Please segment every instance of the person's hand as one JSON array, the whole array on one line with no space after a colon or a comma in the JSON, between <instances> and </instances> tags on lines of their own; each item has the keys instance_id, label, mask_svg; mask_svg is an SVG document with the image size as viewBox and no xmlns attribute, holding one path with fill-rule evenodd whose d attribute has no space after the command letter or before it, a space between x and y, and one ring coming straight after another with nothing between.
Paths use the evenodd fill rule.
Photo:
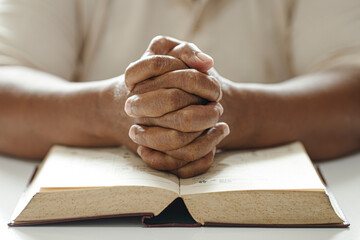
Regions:
<instances>
[{"instance_id":1,"label":"person's hand","mask_svg":"<svg viewBox=\"0 0 360 240\"><path fill-rule=\"evenodd\" d=\"M181 177L189 177L203 173L210 167L215 153L215 147L229 132L228 126L224 123L218 123L219 119L223 112L223 108L218 102L221 98L221 86L218 80L205 72L213 66L213 60L198 49L195 45L182 42L171 38L157 37L152 42L142 58L134 63L130 64L125 73L125 84L131 92L125 104L125 111L137 123L130 128L129 134L132 140L140 145L137 151L144 161L151 167L161 170L171 171Z\"/></svg>"}]
</instances>

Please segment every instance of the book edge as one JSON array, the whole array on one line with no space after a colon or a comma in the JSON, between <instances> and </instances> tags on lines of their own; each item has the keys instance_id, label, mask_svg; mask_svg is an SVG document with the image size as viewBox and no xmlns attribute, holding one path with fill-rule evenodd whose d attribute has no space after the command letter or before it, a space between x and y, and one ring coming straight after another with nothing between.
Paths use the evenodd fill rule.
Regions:
<instances>
[{"instance_id":1,"label":"book edge","mask_svg":"<svg viewBox=\"0 0 360 240\"><path fill-rule=\"evenodd\" d=\"M325 193L328 197L331 205L333 209L338 216L338 217L342 219L345 226L346 227L350 226L350 224L348 220L347 220L334 195L330 190L328 185L321 170L317 164L314 164L315 169L318 174L320 178L323 182L325 186Z\"/></svg>"},{"instance_id":2,"label":"book edge","mask_svg":"<svg viewBox=\"0 0 360 240\"><path fill-rule=\"evenodd\" d=\"M326 187L326 191L325 193L328 197L331 205L334 211L338 216L341 220L342 219L344 224L348 226L350 226L350 223L346 218L335 197L331 191L330 192L329 187Z\"/></svg>"},{"instance_id":3,"label":"book edge","mask_svg":"<svg viewBox=\"0 0 360 240\"><path fill-rule=\"evenodd\" d=\"M206 222L205 221L204 226L220 227L253 227L278 228L346 228L350 226L350 225L351 224L346 221L342 223L321 224L234 224L230 223L228 224L212 222Z\"/></svg>"},{"instance_id":4,"label":"book edge","mask_svg":"<svg viewBox=\"0 0 360 240\"><path fill-rule=\"evenodd\" d=\"M105 215L88 217L84 217L67 219L60 219L52 220L28 222L16 223L13 221L9 222L8 225L10 227L25 226L29 226L42 225L56 223L61 223L79 221L87 220L102 219L114 218L125 217L142 217L142 219L146 218L150 218L154 216L154 214L152 213L129 213L125 214L107 215Z\"/></svg>"},{"instance_id":5,"label":"book edge","mask_svg":"<svg viewBox=\"0 0 360 240\"><path fill-rule=\"evenodd\" d=\"M35 178L35 177L37 174L42 163L39 163L35 168L30 178L17 203L12 213L10 223L14 221L21 213L25 208L35 194L30 197L30 193L29 192L31 189L31 185Z\"/></svg>"}]
</instances>

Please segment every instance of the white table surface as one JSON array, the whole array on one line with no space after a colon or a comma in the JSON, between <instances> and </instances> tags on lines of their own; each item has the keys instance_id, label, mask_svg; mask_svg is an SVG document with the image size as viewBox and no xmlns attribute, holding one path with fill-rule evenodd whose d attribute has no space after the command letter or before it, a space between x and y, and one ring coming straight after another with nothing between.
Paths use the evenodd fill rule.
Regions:
<instances>
[{"instance_id":1,"label":"white table surface","mask_svg":"<svg viewBox=\"0 0 360 240\"><path fill-rule=\"evenodd\" d=\"M360 152L333 161L322 163L319 166L330 188L351 225L350 228L339 229L303 228L302 229L274 228L216 227L184 228L148 228L141 226L139 218L110 219L86 221L75 223L66 223L48 226L8 227L7 225L17 202L36 166L39 162L6 157L0 155L0 240L17 240L21 239L32 240L36 239L41 240L52 240L63 239L70 240L75 239L79 240L84 239L88 240L93 239L117 239L155 239L159 240L164 239L171 240L179 239L183 240L198 239L214 240L237 239L290 239L294 240L299 239L303 240L312 239L329 239L360 240Z\"/></svg>"}]
</instances>

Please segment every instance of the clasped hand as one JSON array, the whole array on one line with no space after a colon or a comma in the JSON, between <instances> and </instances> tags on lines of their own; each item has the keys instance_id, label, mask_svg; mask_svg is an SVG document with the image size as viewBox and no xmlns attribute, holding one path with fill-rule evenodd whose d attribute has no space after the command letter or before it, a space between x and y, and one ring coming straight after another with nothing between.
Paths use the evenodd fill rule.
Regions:
<instances>
[{"instance_id":1,"label":"clasped hand","mask_svg":"<svg viewBox=\"0 0 360 240\"><path fill-rule=\"evenodd\" d=\"M213 161L217 144L229 134L228 124L218 121L223 112L223 107L219 102L222 96L221 85L218 79L207 72L213 67L213 59L202 52L194 45L171 38L159 36L154 38L143 56L138 60L129 65L125 73L125 83L129 93L125 106L125 112L133 119L135 124L130 127L129 136L138 145L137 152L147 165L155 169L169 171L182 178L186 178L201 174L209 169Z\"/></svg>"}]
</instances>

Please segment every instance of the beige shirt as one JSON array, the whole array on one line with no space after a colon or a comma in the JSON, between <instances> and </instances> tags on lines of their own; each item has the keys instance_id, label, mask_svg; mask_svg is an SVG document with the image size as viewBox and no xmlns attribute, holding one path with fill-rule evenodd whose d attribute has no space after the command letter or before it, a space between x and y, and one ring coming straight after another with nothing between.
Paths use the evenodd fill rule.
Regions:
<instances>
[{"instance_id":1,"label":"beige shirt","mask_svg":"<svg viewBox=\"0 0 360 240\"><path fill-rule=\"evenodd\" d=\"M0 0L0 65L20 65L34 68L54 74L70 81L90 81L110 78L123 74L129 63L139 58L155 35L166 35L195 43L201 49L215 59L215 67L220 74L233 81L271 83L283 81L297 75L320 69L342 65L360 65L360 0L303 0L299 1L271 0L131 0L127 1L113 0L22 0Z\"/></svg>"}]
</instances>

